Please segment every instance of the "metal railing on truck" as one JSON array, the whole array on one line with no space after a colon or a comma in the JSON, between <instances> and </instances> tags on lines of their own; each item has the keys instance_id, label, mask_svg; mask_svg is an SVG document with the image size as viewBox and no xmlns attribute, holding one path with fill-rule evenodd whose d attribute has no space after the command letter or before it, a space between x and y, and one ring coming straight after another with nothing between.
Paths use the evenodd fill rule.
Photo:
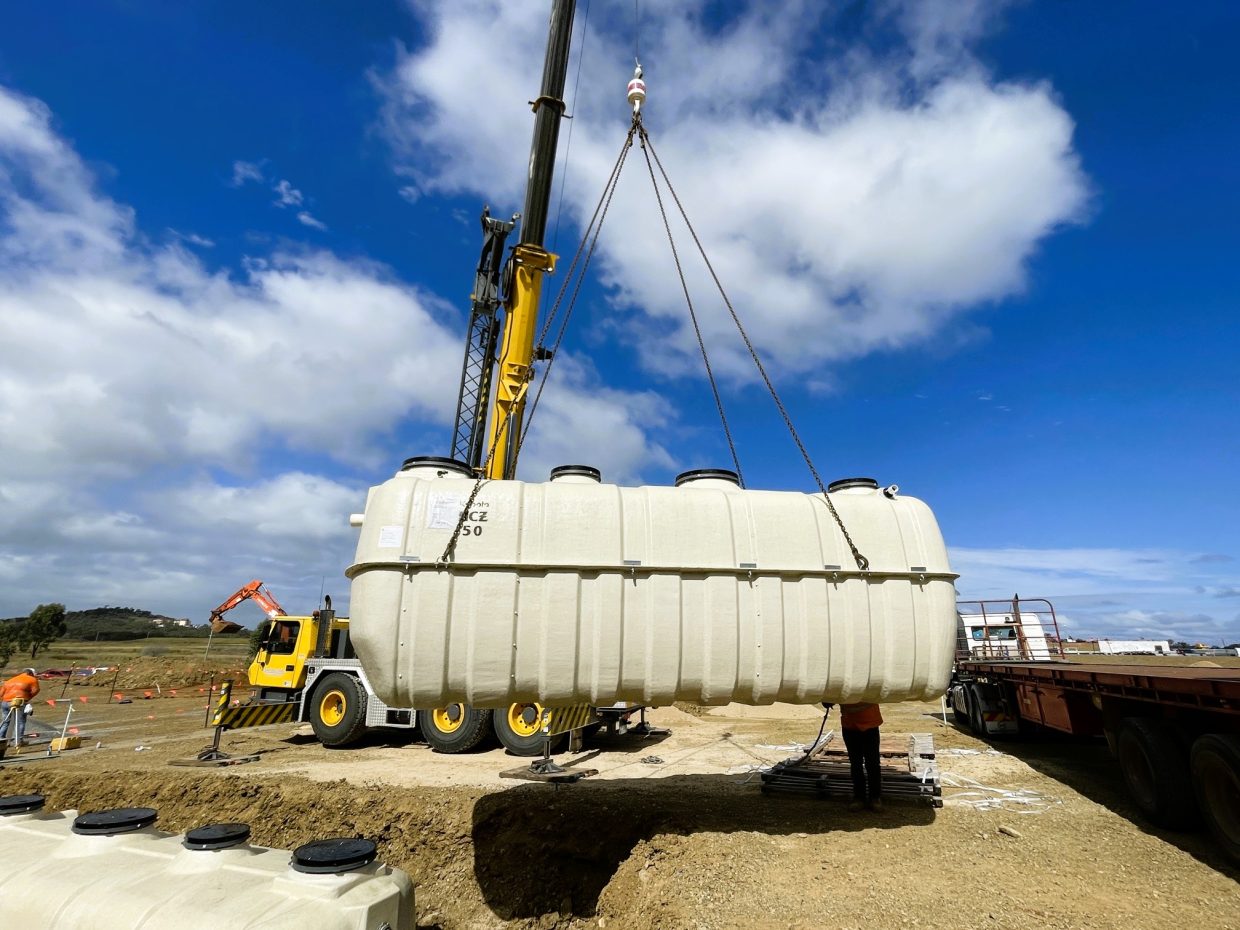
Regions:
<instances>
[{"instance_id":1,"label":"metal railing on truck","mask_svg":"<svg viewBox=\"0 0 1240 930\"><path fill-rule=\"evenodd\" d=\"M1054 607L1048 600L1041 598L1023 599L1016 596L1010 599L957 601L959 619L956 660L996 659L1019 661L1046 661L1064 658L1064 648Z\"/></svg>"}]
</instances>

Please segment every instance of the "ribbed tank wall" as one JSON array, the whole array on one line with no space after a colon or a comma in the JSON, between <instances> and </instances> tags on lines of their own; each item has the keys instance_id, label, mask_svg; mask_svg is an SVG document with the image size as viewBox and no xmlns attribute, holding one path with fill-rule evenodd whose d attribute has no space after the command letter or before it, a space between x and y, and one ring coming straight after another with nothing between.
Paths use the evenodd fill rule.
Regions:
<instances>
[{"instance_id":1,"label":"ribbed tank wall","mask_svg":"<svg viewBox=\"0 0 1240 930\"><path fill-rule=\"evenodd\" d=\"M391 705L426 707L461 699L486 708L523 700L547 703L686 700L707 704L919 699L936 697L946 688L956 627L954 580L935 518L921 501L863 488L835 492L830 497L871 568L860 572L821 495L743 490L718 479L669 487L629 488L592 483L487 481L468 512L450 564L438 565L474 484L450 475L427 478L399 475L371 491L351 576L351 636L380 697Z\"/></svg>"}]
</instances>

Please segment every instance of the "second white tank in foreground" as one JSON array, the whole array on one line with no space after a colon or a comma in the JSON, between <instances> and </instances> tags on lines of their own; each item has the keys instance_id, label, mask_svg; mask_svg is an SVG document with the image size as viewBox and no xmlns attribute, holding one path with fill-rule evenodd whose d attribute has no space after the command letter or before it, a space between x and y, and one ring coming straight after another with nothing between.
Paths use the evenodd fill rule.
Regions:
<instances>
[{"instance_id":1,"label":"second white tank in foreground","mask_svg":"<svg viewBox=\"0 0 1240 930\"><path fill-rule=\"evenodd\" d=\"M956 629L954 578L936 521L926 504L862 482L829 495L870 568L860 572L821 494L743 490L718 472L686 479L677 487L623 487L599 483L584 469L545 483L487 481L460 520L475 483L461 467L443 460L414 459L392 479L370 490L351 578L350 635L380 697L392 706L433 707L457 700L493 708L515 702L610 704L620 700L659 704L682 700L705 704L929 699L946 690ZM459 525L452 560L440 561Z\"/></svg>"}]
</instances>

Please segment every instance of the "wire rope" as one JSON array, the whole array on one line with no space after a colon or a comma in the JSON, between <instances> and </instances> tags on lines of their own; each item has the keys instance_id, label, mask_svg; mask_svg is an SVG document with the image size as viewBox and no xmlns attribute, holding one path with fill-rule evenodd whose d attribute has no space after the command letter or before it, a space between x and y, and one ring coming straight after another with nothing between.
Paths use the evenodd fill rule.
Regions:
<instances>
[{"instance_id":1,"label":"wire rope","mask_svg":"<svg viewBox=\"0 0 1240 930\"><path fill-rule=\"evenodd\" d=\"M722 425L729 450L741 487L745 486L743 474L733 436L726 415L723 403L707 352L697 316L684 274L667 215L646 144L646 135L643 128L640 133L642 140L642 150L679 279L689 312L692 324L711 390ZM634 125L640 125L640 118L635 116Z\"/></svg>"},{"instance_id":2,"label":"wire rope","mask_svg":"<svg viewBox=\"0 0 1240 930\"><path fill-rule=\"evenodd\" d=\"M760 357L719 279L689 218L643 125L637 120L638 132L643 144L643 151L648 147L651 155L709 272L749 353L791 436L817 485L829 512L843 535L859 570L866 571L869 567L868 559L859 551L830 498L827 489L772 382Z\"/></svg>"}]
</instances>

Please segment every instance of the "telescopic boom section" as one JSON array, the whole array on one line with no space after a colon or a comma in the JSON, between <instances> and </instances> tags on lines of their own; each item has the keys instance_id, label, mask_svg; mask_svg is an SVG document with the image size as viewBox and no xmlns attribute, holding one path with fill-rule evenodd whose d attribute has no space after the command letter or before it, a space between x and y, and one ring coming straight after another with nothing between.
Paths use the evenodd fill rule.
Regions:
<instances>
[{"instance_id":1,"label":"telescopic boom section","mask_svg":"<svg viewBox=\"0 0 1240 930\"><path fill-rule=\"evenodd\" d=\"M540 95L534 102L535 124L529 166L529 175L519 245L514 249L512 278L507 297L507 311L490 420L490 435L487 478L514 478L527 391L533 376L534 348L542 277L554 270L556 257L543 248L560 124L565 107L563 98L576 0L554 0L553 4Z\"/></svg>"}]
</instances>

